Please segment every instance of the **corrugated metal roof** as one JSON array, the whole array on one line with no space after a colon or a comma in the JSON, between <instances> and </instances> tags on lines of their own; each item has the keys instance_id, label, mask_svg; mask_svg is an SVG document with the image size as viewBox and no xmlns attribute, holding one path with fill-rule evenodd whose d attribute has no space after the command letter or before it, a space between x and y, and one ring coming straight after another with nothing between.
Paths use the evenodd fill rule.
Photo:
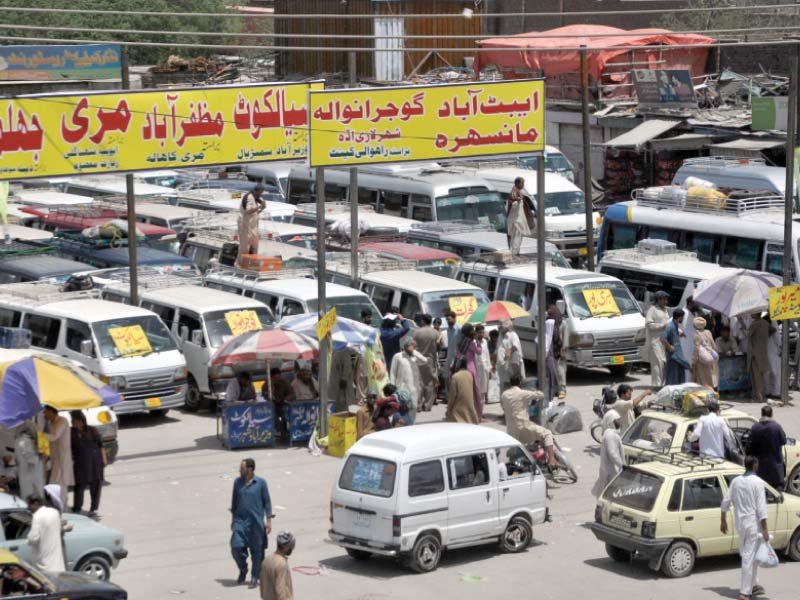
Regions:
<instances>
[{"instance_id":1,"label":"corrugated metal roof","mask_svg":"<svg viewBox=\"0 0 800 600\"><path fill-rule=\"evenodd\" d=\"M652 119L643 122L632 129L610 140L604 142L603 146L618 147L632 147L639 148L651 140L667 132L683 122L679 120Z\"/></svg>"}]
</instances>

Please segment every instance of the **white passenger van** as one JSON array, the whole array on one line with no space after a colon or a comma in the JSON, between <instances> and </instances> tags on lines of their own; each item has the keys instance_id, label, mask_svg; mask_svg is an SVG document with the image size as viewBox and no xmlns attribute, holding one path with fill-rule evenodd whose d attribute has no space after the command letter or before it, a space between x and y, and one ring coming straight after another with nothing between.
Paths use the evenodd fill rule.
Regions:
<instances>
[{"instance_id":1,"label":"white passenger van","mask_svg":"<svg viewBox=\"0 0 800 600\"><path fill-rule=\"evenodd\" d=\"M392 270L366 272L359 276L360 288L371 297L381 314L388 313L391 307L396 306L405 317L413 319L417 315L426 313L436 317L443 317L446 311L453 310L456 314L459 322L463 322L479 306L489 302L486 292L475 285L425 272L413 270Z\"/></svg>"},{"instance_id":2,"label":"white passenger van","mask_svg":"<svg viewBox=\"0 0 800 600\"><path fill-rule=\"evenodd\" d=\"M282 196L286 199L288 192L288 182L291 169L295 166L299 166L303 163L284 161L270 161L264 162L248 163L244 165L244 172L248 180L255 182L273 186L277 188Z\"/></svg>"},{"instance_id":3,"label":"white passenger van","mask_svg":"<svg viewBox=\"0 0 800 600\"><path fill-rule=\"evenodd\" d=\"M616 377L629 372L632 363L639 362L641 349L645 341L645 321L638 304L623 282L609 275L546 265L545 276L546 305L558 305L568 330L564 345L568 364L581 367L607 367ZM537 354L537 290L537 267L534 263L520 266L481 262L463 263L458 279L495 291L494 299L514 302L526 309L532 316L516 319L514 323L522 345L524 358L535 361ZM605 302L605 308L601 308L600 301Z\"/></svg>"},{"instance_id":4,"label":"white passenger van","mask_svg":"<svg viewBox=\"0 0 800 600\"><path fill-rule=\"evenodd\" d=\"M125 177L116 175L94 175L64 179L56 184L56 189L65 193L94 198L101 198L105 196L124 196L127 192ZM162 199L173 203L176 196L176 191L169 187L150 184L140 180L134 180L134 193L137 200L149 198Z\"/></svg>"},{"instance_id":5,"label":"white passenger van","mask_svg":"<svg viewBox=\"0 0 800 600\"><path fill-rule=\"evenodd\" d=\"M148 310L100 299L97 290L61 293L57 285L43 282L0 286L0 325L31 329L33 348L46 350L77 361L122 395L124 401L113 408L119 414L146 412L161 416L184 403L187 380L186 362L170 332L158 316Z\"/></svg>"},{"instance_id":6,"label":"white passenger van","mask_svg":"<svg viewBox=\"0 0 800 600\"><path fill-rule=\"evenodd\" d=\"M186 408L193 411L206 407L210 401L224 400L228 383L235 374L232 367L212 368L209 363L215 352L227 341L236 335L252 329L272 328L275 320L270 310L261 302L235 294L190 284L175 285L177 277L157 277L142 281L140 296L140 306L158 315L171 331L184 355L188 372L188 386L185 401ZM103 297L110 300L126 302L130 301L128 285L117 285L103 288ZM254 382L263 382L266 373L262 370L252 373ZM242 370L248 370L248 365L242 364Z\"/></svg>"},{"instance_id":7,"label":"white passenger van","mask_svg":"<svg viewBox=\"0 0 800 600\"><path fill-rule=\"evenodd\" d=\"M384 213L376 213L373 207L360 205L358 209L358 220L362 236L393 235L397 236L407 234L413 227L421 222L415 220ZM325 202L325 221L327 228L338 222L346 222L349 230L350 216L350 206L348 202ZM316 204L298 204L293 219L293 223L297 223L316 228L317 218Z\"/></svg>"},{"instance_id":8,"label":"white passenger van","mask_svg":"<svg viewBox=\"0 0 800 600\"><path fill-rule=\"evenodd\" d=\"M688 298L693 295L696 285L701 281L736 272L736 269L723 267L715 264L700 261L695 253L677 250L675 243L659 244L657 252L653 247L650 240L641 240L634 249L613 250L606 253L598 265L598 271L617 278L624 282L644 311L652 303L655 292L661 290L670 294L669 308L683 308Z\"/></svg>"},{"instance_id":9,"label":"white passenger van","mask_svg":"<svg viewBox=\"0 0 800 600\"><path fill-rule=\"evenodd\" d=\"M291 273L281 275L264 273L261 278L244 276L236 272L227 272L221 270L206 274L206 285L212 288L242 294L266 304L278 318L298 314L315 313L319 312L317 280L305 277L285 277ZM373 324L378 327L383 313L379 313L375 305L365 293L346 286L333 283L326 283L326 304L328 311L335 306L337 315L361 322L361 310L370 310L373 315Z\"/></svg>"},{"instance_id":10,"label":"white passenger van","mask_svg":"<svg viewBox=\"0 0 800 600\"><path fill-rule=\"evenodd\" d=\"M545 479L528 453L513 437L495 429L459 423L438 423L391 429L371 434L358 441L346 454L331 493L331 518L330 539L354 558L364 561L374 554L400 559L417 572L430 572L437 568L443 551L497 542L504 552L521 552L531 544L533 526L549 520Z\"/></svg>"},{"instance_id":11,"label":"white passenger van","mask_svg":"<svg viewBox=\"0 0 800 600\"><path fill-rule=\"evenodd\" d=\"M682 165L674 175L672 183L680 186L689 176L712 182L718 189L729 190L764 191L780 195L784 195L786 180L786 173L784 167L769 166L761 159L718 157L685 158Z\"/></svg>"},{"instance_id":12,"label":"white passenger van","mask_svg":"<svg viewBox=\"0 0 800 600\"><path fill-rule=\"evenodd\" d=\"M211 189L200 189L181 190L177 192L177 198L175 202L176 206L222 213L232 212L238 214L241 206L242 197L245 192L241 190ZM260 215L260 219L264 220L285 221L290 221L295 211L295 207L284 202L271 200L263 197L267 208Z\"/></svg>"},{"instance_id":13,"label":"white passenger van","mask_svg":"<svg viewBox=\"0 0 800 600\"><path fill-rule=\"evenodd\" d=\"M15 191L11 199L19 204L42 209L48 209L52 207L59 207L85 205L91 204L93 199L84 195L80 195L61 192L51 189L40 189L33 188Z\"/></svg>"}]
</instances>

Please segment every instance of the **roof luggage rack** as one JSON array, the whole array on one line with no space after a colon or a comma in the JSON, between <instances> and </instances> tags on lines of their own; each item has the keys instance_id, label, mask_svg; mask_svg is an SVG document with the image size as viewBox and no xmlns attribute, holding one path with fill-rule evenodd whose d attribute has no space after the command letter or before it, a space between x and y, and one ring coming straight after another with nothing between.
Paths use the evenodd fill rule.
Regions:
<instances>
[{"instance_id":1,"label":"roof luggage rack","mask_svg":"<svg viewBox=\"0 0 800 600\"><path fill-rule=\"evenodd\" d=\"M156 269L147 268L143 268L138 270L137 281L139 289L158 289L170 287L186 286L191 285L199 286L203 284L203 278L192 271L182 272L164 273ZM127 287L130 283L130 274L129 270L123 270L112 274L108 277L109 283L103 286L105 288L118 288L123 286ZM95 277L100 280L105 279L101 273Z\"/></svg>"},{"instance_id":2,"label":"roof luggage rack","mask_svg":"<svg viewBox=\"0 0 800 600\"><path fill-rule=\"evenodd\" d=\"M442 235L476 232L494 232L495 230L489 223L479 223L468 221L459 220L457 221L435 221L412 224L411 231L438 233Z\"/></svg>"},{"instance_id":3,"label":"roof luggage rack","mask_svg":"<svg viewBox=\"0 0 800 600\"><path fill-rule=\"evenodd\" d=\"M314 270L310 268L298 268L282 269L278 271L258 271L245 269L218 264L216 265L206 273L205 279L212 275L229 278L233 280L240 280L242 283L283 279L306 278L314 278Z\"/></svg>"},{"instance_id":4,"label":"roof luggage rack","mask_svg":"<svg viewBox=\"0 0 800 600\"><path fill-rule=\"evenodd\" d=\"M671 454L656 454L650 458L647 462L658 462L689 469L691 471L696 471L711 470L726 463L725 459L708 456L688 454L684 453L675 453Z\"/></svg>"},{"instance_id":5,"label":"roof luggage rack","mask_svg":"<svg viewBox=\"0 0 800 600\"><path fill-rule=\"evenodd\" d=\"M753 158L739 158L719 156L710 156L706 157L700 157L688 158L683 160L683 166L708 167L722 168L729 167L736 167L757 166L762 167L767 166L765 159Z\"/></svg>"},{"instance_id":6,"label":"roof luggage rack","mask_svg":"<svg viewBox=\"0 0 800 600\"><path fill-rule=\"evenodd\" d=\"M13 240L8 243L0 243L0 259L4 260L44 254L53 254L56 250L55 246L49 245L34 244L21 241L15 241Z\"/></svg>"},{"instance_id":7,"label":"roof luggage rack","mask_svg":"<svg viewBox=\"0 0 800 600\"><path fill-rule=\"evenodd\" d=\"M784 197L773 194L753 195L746 192L733 192L726 198L718 200L690 194L678 186L664 186L662 187L642 188L634 190L632 196L639 206L648 206L660 209L675 209L688 212L734 216L779 209L784 210Z\"/></svg>"},{"instance_id":8,"label":"roof luggage rack","mask_svg":"<svg viewBox=\"0 0 800 600\"><path fill-rule=\"evenodd\" d=\"M0 287L0 298L12 298L25 301L27 306L38 306L54 302L81 299L100 299L100 290L95 288L86 290L64 292L62 284L46 280L32 282L5 284Z\"/></svg>"}]
</instances>

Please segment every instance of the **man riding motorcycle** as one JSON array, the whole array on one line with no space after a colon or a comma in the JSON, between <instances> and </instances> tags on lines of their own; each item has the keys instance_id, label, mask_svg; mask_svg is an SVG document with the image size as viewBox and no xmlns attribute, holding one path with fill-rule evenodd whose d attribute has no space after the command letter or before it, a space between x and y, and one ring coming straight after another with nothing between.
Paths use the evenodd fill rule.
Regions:
<instances>
[{"instance_id":1,"label":"man riding motorcycle","mask_svg":"<svg viewBox=\"0 0 800 600\"><path fill-rule=\"evenodd\" d=\"M550 467L556 467L555 451L553 434L550 430L531 421L529 415L529 408L532 402L541 400L544 396L542 392L524 390L520 388L521 378L518 374L512 374L509 379L510 387L501 395L501 403L506 421L507 433L526 446L531 446L538 442L544 446L547 456L547 462Z\"/></svg>"}]
</instances>

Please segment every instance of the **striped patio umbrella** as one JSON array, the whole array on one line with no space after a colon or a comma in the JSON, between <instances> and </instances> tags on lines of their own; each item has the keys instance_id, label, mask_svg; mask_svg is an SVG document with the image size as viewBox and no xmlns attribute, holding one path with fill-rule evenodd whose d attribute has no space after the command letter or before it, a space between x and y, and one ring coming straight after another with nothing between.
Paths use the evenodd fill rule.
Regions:
<instances>
[{"instance_id":1,"label":"striped patio umbrella","mask_svg":"<svg viewBox=\"0 0 800 600\"><path fill-rule=\"evenodd\" d=\"M696 303L705 308L717 311L726 316L732 318L742 315L769 310L768 292L769 288L782 285L782 281L778 276L762 272L758 272L742 269L730 275L725 275L700 282L696 287L693 298Z\"/></svg>"},{"instance_id":2,"label":"striped patio umbrella","mask_svg":"<svg viewBox=\"0 0 800 600\"><path fill-rule=\"evenodd\" d=\"M0 426L12 427L37 414L45 404L59 410L76 410L102 406L111 406L121 401L121 396L87 371L57 358L37 355L16 360L0 363Z\"/></svg>"},{"instance_id":3,"label":"striped patio umbrella","mask_svg":"<svg viewBox=\"0 0 800 600\"><path fill-rule=\"evenodd\" d=\"M230 339L215 353L211 360L211 366L232 366L237 363L272 359L281 360L307 360L316 356L318 352L318 344L316 340L303 334L281 329L267 329L248 332Z\"/></svg>"},{"instance_id":4,"label":"striped patio umbrella","mask_svg":"<svg viewBox=\"0 0 800 600\"><path fill-rule=\"evenodd\" d=\"M370 326L338 315L331 334L334 350L339 351L348 347L356 349L374 345L377 337L377 330ZM299 314L285 317L280 321L279 328L303 334L316 339L316 326L319 321L318 315L313 314Z\"/></svg>"},{"instance_id":5,"label":"striped patio umbrella","mask_svg":"<svg viewBox=\"0 0 800 600\"><path fill-rule=\"evenodd\" d=\"M529 313L517 304L512 302L504 301L494 301L478 307L466 321L470 323L484 323L501 321L507 319L514 319L529 316Z\"/></svg>"}]
</instances>

